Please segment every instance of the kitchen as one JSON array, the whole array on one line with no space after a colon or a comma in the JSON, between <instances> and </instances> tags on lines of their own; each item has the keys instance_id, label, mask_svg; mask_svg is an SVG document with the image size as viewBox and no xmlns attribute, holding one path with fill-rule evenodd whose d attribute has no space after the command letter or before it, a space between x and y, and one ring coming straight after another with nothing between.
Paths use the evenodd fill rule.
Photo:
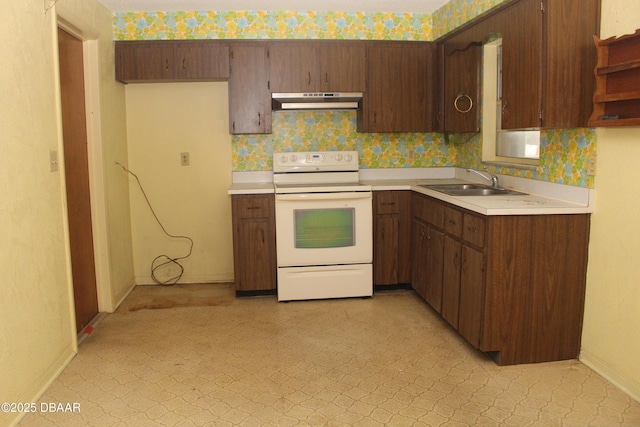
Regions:
<instances>
[{"instance_id":1,"label":"kitchen","mask_svg":"<svg viewBox=\"0 0 640 427\"><path fill-rule=\"evenodd\" d=\"M75 351L73 328L70 324L70 299L64 233L59 225L64 223L59 176L42 166L41 158L58 146L54 83L53 41L50 33L55 26L51 13L43 14L41 8L24 9L10 4L7 13L3 15L4 44L11 55L9 66L3 73L3 93L7 94L2 139L16 141L2 146L4 155L12 160L3 169L5 182L13 184L6 187L6 208L2 212L7 257L3 261L2 271L8 276L2 309L3 319L2 347L13 349L2 354L2 384L13 384L4 392L3 401L34 396ZM636 187L621 188L619 182L635 182L633 159L636 150L637 128L598 130L598 165L596 198L592 222L582 356L589 356L596 370L629 391L637 390L639 377L634 355L639 353L638 325L637 270L634 260L638 230L633 213L637 207ZM110 79L113 68L110 55L104 54L98 62L105 77L100 81L102 98L97 101L103 125L100 131L103 141L102 179L106 182L105 238L108 258L103 265L111 285L106 297L113 309L134 283L134 272L129 214L128 178L111 163L127 158L125 105L124 88ZM58 13L77 27L87 26L88 38L101 36L95 44L100 51L111 52L112 26L110 14L93 2L61 1L55 6ZM632 33L637 25L631 17L638 16L637 6L633 1L603 0L601 36ZM379 161L392 165L404 160L403 150L440 152L424 135L417 135L412 142L413 148L382 139L370 142L372 165ZM572 141L566 149L561 136L552 140L563 147L555 153L573 165L581 163L580 150ZM235 157L233 163L236 170L260 168L261 156ZM231 143L249 146L265 147L260 137ZM33 348L39 354L50 354L47 358L33 356ZM43 53L37 57L28 56L29 51ZM377 155L396 151L401 155ZM200 160L192 154L192 165ZM446 164L446 156L437 156ZM241 145L235 152L243 153Z\"/></svg>"}]
</instances>

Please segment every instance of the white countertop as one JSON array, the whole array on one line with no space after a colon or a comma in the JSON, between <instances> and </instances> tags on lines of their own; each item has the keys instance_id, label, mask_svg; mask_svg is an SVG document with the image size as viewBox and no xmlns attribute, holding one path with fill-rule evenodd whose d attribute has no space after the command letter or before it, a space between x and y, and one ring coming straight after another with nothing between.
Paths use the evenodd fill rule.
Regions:
<instances>
[{"instance_id":1,"label":"white countertop","mask_svg":"<svg viewBox=\"0 0 640 427\"><path fill-rule=\"evenodd\" d=\"M409 190L424 194L469 210L485 215L526 215L549 214L580 214L591 213L593 209L593 190L589 189L507 176L500 176L501 186L527 193L526 195L466 196L452 196L420 186L425 185L472 182L486 184L481 178L475 179L475 175L458 168L431 168L423 169L365 170L361 170L361 182L372 186L373 191L398 190ZM246 176L241 180L235 180L227 194L257 194L274 193L273 182L265 182L262 175L260 181L251 182L250 177Z\"/></svg>"}]
</instances>

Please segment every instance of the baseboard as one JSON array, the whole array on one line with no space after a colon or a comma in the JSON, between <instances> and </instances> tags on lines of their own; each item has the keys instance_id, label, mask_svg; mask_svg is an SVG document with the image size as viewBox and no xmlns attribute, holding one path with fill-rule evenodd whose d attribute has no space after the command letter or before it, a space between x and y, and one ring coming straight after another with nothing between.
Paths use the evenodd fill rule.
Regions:
<instances>
[{"instance_id":1,"label":"baseboard","mask_svg":"<svg viewBox=\"0 0 640 427\"><path fill-rule=\"evenodd\" d=\"M233 276L223 275L192 274L184 274L177 283L182 284L189 284L212 283L230 283L234 282ZM156 285L153 279L150 275L144 276L135 276L135 285ZM163 280L165 278L160 277L159 280Z\"/></svg>"},{"instance_id":2,"label":"baseboard","mask_svg":"<svg viewBox=\"0 0 640 427\"><path fill-rule=\"evenodd\" d=\"M31 387L21 396L15 399L16 402L37 402L53 383L76 355L72 348L68 346L67 351L62 352L53 362L49 370L42 374L36 383ZM0 415L0 425L7 425L12 427L17 425L27 413L8 413L2 412Z\"/></svg>"},{"instance_id":3,"label":"baseboard","mask_svg":"<svg viewBox=\"0 0 640 427\"><path fill-rule=\"evenodd\" d=\"M599 357L582 349L579 358L580 361L637 401L640 402L640 384L637 382L625 376L612 366Z\"/></svg>"}]
</instances>

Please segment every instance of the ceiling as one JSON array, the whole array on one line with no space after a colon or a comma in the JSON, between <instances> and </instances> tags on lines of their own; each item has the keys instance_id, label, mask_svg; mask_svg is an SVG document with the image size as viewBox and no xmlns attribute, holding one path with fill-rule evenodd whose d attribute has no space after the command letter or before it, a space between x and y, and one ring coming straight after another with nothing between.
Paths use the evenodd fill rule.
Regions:
<instances>
[{"instance_id":1,"label":"ceiling","mask_svg":"<svg viewBox=\"0 0 640 427\"><path fill-rule=\"evenodd\" d=\"M397 0L393 1L387 0L97 0L113 12L154 11L236 11L247 10L254 11L277 10L308 11L334 11L357 12L391 12L422 13L431 14L449 1L447 0Z\"/></svg>"}]
</instances>

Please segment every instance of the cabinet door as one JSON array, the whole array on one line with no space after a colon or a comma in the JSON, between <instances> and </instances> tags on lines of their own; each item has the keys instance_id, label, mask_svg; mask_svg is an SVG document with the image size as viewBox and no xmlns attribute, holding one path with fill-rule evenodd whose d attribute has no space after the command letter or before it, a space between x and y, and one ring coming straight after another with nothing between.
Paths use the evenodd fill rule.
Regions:
<instances>
[{"instance_id":1,"label":"cabinet door","mask_svg":"<svg viewBox=\"0 0 640 427\"><path fill-rule=\"evenodd\" d=\"M473 43L462 50L455 50L445 56L445 69L444 78L445 82L444 113L444 130L451 132L477 132L480 128L481 76L482 52L482 44Z\"/></svg>"},{"instance_id":2,"label":"cabinet door","mask_svg":"<svg viewBox=\"0 0 640 427\"><path fill-rule=\"evenodd\" d=\"M391 191L385 191L381 192L374 192L373 197L374 221L374 256L373 260L374 280L374 285L392 285L398 283L399 260L399 204L397 192Z\"/></svg>"},{"instance_id":3,"label":"cabinet door","mask_svg":"<svg viewBox=\"0 0 640 427\"><path fill-rule=\"evenodd\" d=\"M235 134L254 134L271 132L271 97L268 87L269 77L267 51L266 46L256 45L237 45L232 45L230 55L229 101L230 133Z\"/></svg>"},{"instance_id":4,"label":"cabinet door","mask_svg":"<svg viewBox=\"0 0 640 427\"><path fill-rule=\"evenodd\" d=\"M339 41L332 41L321 45L319 49L320 81L320 90L324 91L347 92L364 92L366 89L365 81L366 69L366 49L364 45L360 43L351 43Z\"/></svg>"},{"instance_id":5,"label":"cabinet door","mask_svg":"<svg viewBox=\"0 0 640 427\"><path fill-rule=\"evenodd\" d=\"M166 50L165 54L167 63L167 79L176 81L185 80L193 81L200 80L226 80L229 76L229 50L228 45L219 42L201 41L196 42L168 42L165 47Z\"/></svg>"},{"instance_id":6,"label":"cabinet door","mask_svg":"<svg viewBox=\"0 0 640 427\"><path fill-rule=\"evenodd\" d=\"M586 127L593 104L593 100L595 80L594 71L597 61L594 48L593 36L599 34L600 0L545 0L544 27L545 32L544 45L546 70L543 82L543 107L542 126L546 128L563 128Z\"/></svg>"},{"instance_id":7,"label":"cabinet door","mask_svg":"<svg viewBox=\"0 0 640 427\"><path fill-rule=\"evenodd\" d=\"M444 270L444 249L445 235L441 232L431 227L428 227L427 234L427 257L425 261L427 266L426 276L425 299L439 314L442 310L443 274Z\"/></svg>"},{"instance_id":8,"label":"cabinet door","mask_svg":"<svg viewBox=\"0 0 640 427\"><path fill-rule=\"evenodd\" d=\"M276 290L276 261L274 195L240 195L232 197L233 238L235 287L237 292Z\"/></svg>"},{"instance_id":9,"label":"cabinet door","mask_svg":"<svg viewBox=\"0 0 640 427\"><path fill-rule=\"evenodd\" d=\"M483 253L468 246L462 244L461 255L460 292L459 319L458 328L459 333L470 343L475 347L479 349L483 320L484 294L484 258Z\"/></svg>"},{"instance_id":10,"label":"cabinet door","mask_svg":"<svg viewBox=\"0 0 640 427\"><path fill-rule=\"evenodd\" d=\"M380 191L373 193L374 225L374 255L373 264L375 285L394 285L411 282L411 247L410 197L410 191Z\"/></svg>"},{"instance_id":11,"label":"cabinet door","mask_svg":"<svg viewBox=\"0 0 640 427\"><path fill-rule=\"evenodd\" d=\"M116 80L125 83L146 82L155 82L163 80L167 63L165 59L162 43L156 42L146 41L144 42L118 42L115 44L116 66Z\"/></svg>"},{"instance_id":12,"label":"cabinet door","mask_svg":"<svg viewBox=\"0 0 640 427\"><path fill-rule=\"evenodd\" d=\"M272 92L311 92L320 90L319 84L320 80L318 74L318 55L316 45L312 42L305 42L293 41L291 42L281 42L273 43L269 49L270 78L271 80L270 87Z\"/></svg>"},{"instance_id":13,"label":"cabinet door","mask_svg":"<svg viewBox=\"0 0 640 427\"><path fill-rule=\"evenodd\" d=\"M398 273L399 267L398 262L399 240L399 223L397 214L391 215L376 215L375 219L374 236L374 256L373 260L374 272L374 285L391 285L398 284Z\"/></svg>"},{"instance_id":14,"label":"cabinet door","mask_svg":"<svg viewBox=\"0 0 640 427\"><path fill-rule=\"evenodd\" d=\"M426 285L427 269L426 263L427 255L428 229L427 225L417 220L413 220L412 225L412 232L413 236L412 243L412 251L413 257L412 262L413 266L412 271L412 288L423 298L425 298Z\"/></svg>"},{"instance_id":15,"label":"cabinet door","mask_svg":"<svg viewBox=\"0 0 640 427\"><path fill-rule=\"evenodd\" d=\"M435 45L428 43L419 43L411 46L402 45L370 46L367 52L367 90L363 99L363 107L358 114L358 132L428 132L434 130L434 107L436 96L434 78L437 73L434 66Z\"/></svg>"},{"instance_id":16,"label":"cabinet door","mask_svg":"<svg viewBox=\"0 0 640 427\"><path fill-rule=\"evenodd\" d=\"M442 317L446 320L456 329L458 329L459 310L460 302L460 285L461 267L462 245L460 242L449 237L445 237L444 251L444 255L443 259L444 263L442 301Z\"/></svg>"},{"instance_id":17,"label":"cabinet door","mask_svg":"<svg viewBox=\"0 0 640 427\"><path fill-rule=\"evenodd\" d=\"M541 127L541 110L542 48L543 37L542 28L543 17L540 0L522 0L505 10L505 14L502 51L502 129L511 129Z\"/></svg>"}]
</instances>

